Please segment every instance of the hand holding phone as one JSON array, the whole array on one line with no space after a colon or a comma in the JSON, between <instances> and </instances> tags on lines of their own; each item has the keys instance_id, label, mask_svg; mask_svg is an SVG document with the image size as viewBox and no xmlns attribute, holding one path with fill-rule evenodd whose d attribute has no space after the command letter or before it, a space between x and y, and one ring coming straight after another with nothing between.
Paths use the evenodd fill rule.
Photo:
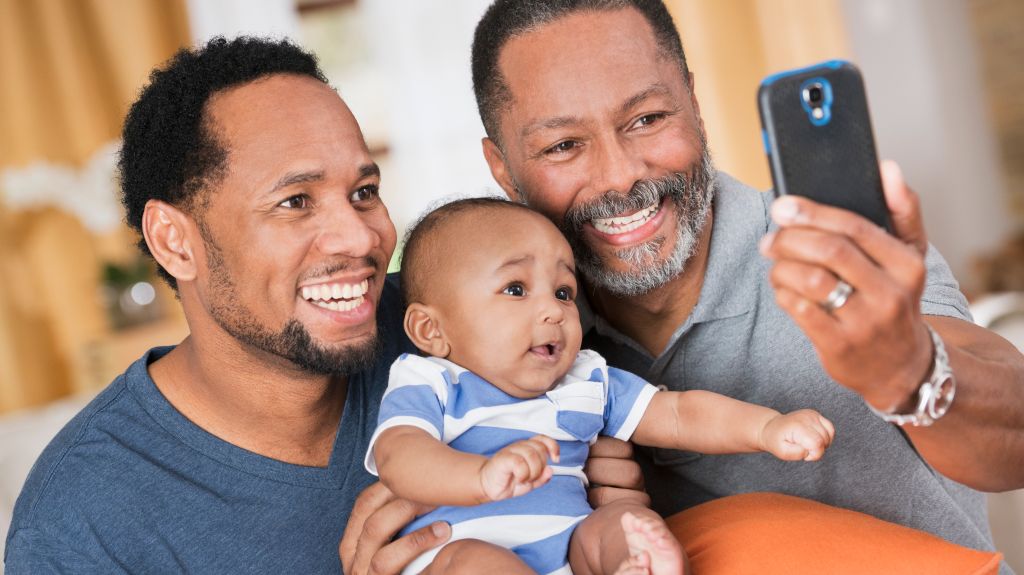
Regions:
<instances>
[{"instance_id":1,"label":"hand holding phone","mask_svg":"<svg viewBox=\"0 0 1024 575\"><path fill-rule=\"evenodd\" d=\"M863 81L857 68L849 62L834 60L806 68L779 73L765 79L759 89L758 104L775 193L800 195L821 203L854 211L892 233L889 212L884 197Z\"/></svg>"}]
</instances>

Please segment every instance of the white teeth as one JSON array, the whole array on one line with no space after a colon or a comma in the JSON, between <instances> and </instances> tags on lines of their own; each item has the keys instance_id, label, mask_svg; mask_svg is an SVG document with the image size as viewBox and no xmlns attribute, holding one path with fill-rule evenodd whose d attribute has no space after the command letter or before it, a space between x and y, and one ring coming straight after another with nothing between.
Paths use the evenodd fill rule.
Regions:
<instances>
[{"instance_id":1,"label":"white teeth","mask_svg":"<svg viewBox=\"0 0 1024 575\"><path fill-rule=\"evenodd\" d=\"M344 311L346 306L354 302L348 309L352 309L362 302L364 296L368 291L368 278L357 284L346 284L338 283L301 287L301 298L323 307L328 307L329 303L336 303L340 306L340 310ZM328 300L335 300L334 302Z\"/></svg>"},{"instance_id":2,"label":"white teeth","mask_svg":"<svg viewBox=\"0 0 1024 575\"><path fill-rule=\"evenodd\" d=\"M596 218L592 221L592 225L599 231L611 235L622 234L637 229L649 221L657 212L659 207L658 202L631 215L621 217L605 218Z\"/></svg>"},{"instance_id":3,"label":"white teeth","mask_svg":"<svg viewBox=\"0 0 1024 575\"><path fill-rule=\"evenodd\" d=\"M334 311L340 311L342 312L349 311L358 307L364 303L365 298L361 296L354 299L335 301L327 301L315 300L311 302L316 306Z\"/></svg>"}]
</instances>

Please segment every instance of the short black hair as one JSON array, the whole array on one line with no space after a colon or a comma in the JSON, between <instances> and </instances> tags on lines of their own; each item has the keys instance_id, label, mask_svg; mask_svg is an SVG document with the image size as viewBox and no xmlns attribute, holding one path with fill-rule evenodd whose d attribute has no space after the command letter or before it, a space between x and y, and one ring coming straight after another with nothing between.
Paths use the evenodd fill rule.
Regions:
<instances>
[{"instance_id":1,"label":"short black hair","mask_svg":"<svg viewBox=\"0 0 1024 575\"><path fill-rule=\"evenodd\" d=\"M127 224L142 236L142 214L148 199L158 199L187 211L202 225L202 210L208 199L205 193L225 174L228 152L218 138L207 116L207 102L218 92L275 74L290 74L308 76L327 84L327 80L318 65L316 57L288 41L243 36L230 40L217 36L201 47L182 49L162 67L153 71L146 85L130 108L124 123L118 168ZM176 290L176 279L158 265L158 273ZM138 244L145 255L152 255L143 237Z\"/></svg>"},{"instance_id":2,"label":"short black hair","mask_svg":"<svg viewBox=\"0 0 1024 575\"><path fill-rule=\"evenodd\" d=\"M450 202L428 212L410 227L405 236L400 269L400 283L403 299L406 306L415 302L422 303L426 291L424 285L428 278L437 273L435 267L444 255L436 252L437 243L432 241L436 234L442 231L446 225L453 223L456 217L470 211L493 210L517 210L533 214L543 218L544 216L532 208L520 203L496 196L487 196L461 199Z\"/></svg>"},{"instance_id":3,"label":"short black hair","mask_svg":"<svg viewBox=\"0 0 1024 575\"><path fill-rule=\"evenodd\" d=\"M660 49L677 61L685 82L689 73L680 36L673 20L662 0L496 0L487 10L476 28L472 48L472 66L473 86L481 119L488 137L501 147L499 136L499 121L502 108L507 105L511 97L498 65L501 50L510 39L531 32L539 27L574 13L586 11L610 11L631 8L636 9L651 26Z\"/></svg>"}]
</instances>

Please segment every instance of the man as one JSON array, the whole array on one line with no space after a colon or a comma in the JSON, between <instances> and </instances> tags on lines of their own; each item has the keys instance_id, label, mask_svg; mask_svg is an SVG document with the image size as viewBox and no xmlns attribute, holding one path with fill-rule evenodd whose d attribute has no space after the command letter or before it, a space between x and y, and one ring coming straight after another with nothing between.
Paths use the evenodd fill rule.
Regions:
<instances>
[{"instance_id":1,"label":"man","mask_svg":"<svg viewBox=\"0 0 1024 575\"><path fill-rule=\"evenodd\" d=\"M155 72L125 121L120 169L128 223L145 237L141 244L176 290L191 332L177 347L152 349L92 402L50 444L34 468L17 503L4 557L8 573L85 572L337 572L337 546L354 496L372 482L359 466L391 359L412 347L388 332L400 328L401 312L396 290L385 281L385 270L397 238L378 191L379 177L354 118L320 72L313 58L291 45L244 40L215 40L198 52L181 51L166 69Z\"/></svg>"},{"instance_id":2,"label":"man","mask_svg":"<svg viewBox=\"0 0 1024 575\"><path fill-rule=\"evenodd\" d=\"M926 242L918 203L894 164L883 165L885 193L895 225L895 238L853 214L791 197L775 201L714 170L705 144L704 129L678 32L660 0L496 0L478 24L473 49L474 88L487 135L482 148L495 178L509 196L541 210L561 227L574 248L586 287L580 302L588 334L586 342L616 364L673 389L708 389L782 410L815 407L837 424L836 442L816 466L792 466L757 455L710 456L654 449L640 457L655 508L665 516L713 498L750 491L778 491L858 510L982 550L992 547L981 490L1006 490L1024 485L1024 363L1010 343L970 323L965 301L942 258ZM948 390L947 363L956 381L956 395L943 418L941 398L931 411L917 409L923 391ZM894 426L897 416L923 424Z\"/></svg>"}]
</instances>

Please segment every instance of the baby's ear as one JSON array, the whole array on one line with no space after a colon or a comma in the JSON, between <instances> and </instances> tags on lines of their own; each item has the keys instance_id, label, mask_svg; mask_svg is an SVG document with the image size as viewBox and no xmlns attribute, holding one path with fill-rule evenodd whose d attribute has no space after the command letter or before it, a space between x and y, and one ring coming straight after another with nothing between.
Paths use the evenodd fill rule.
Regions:
<instances>
[{"instance_id":1,"label":"baby's ear","mask_svg":"<svg viewBox=\"0 0 1024 575\"><path fill-rule=\"evenodd\" d=\"M439 315L436 309L420 303L412 303L407 308L404 320L404 328L408 336L418 349L434 357L445 358L449 355L451 350L450 345L440 328L437 319Z\"/></svg>"}]
</instances>

